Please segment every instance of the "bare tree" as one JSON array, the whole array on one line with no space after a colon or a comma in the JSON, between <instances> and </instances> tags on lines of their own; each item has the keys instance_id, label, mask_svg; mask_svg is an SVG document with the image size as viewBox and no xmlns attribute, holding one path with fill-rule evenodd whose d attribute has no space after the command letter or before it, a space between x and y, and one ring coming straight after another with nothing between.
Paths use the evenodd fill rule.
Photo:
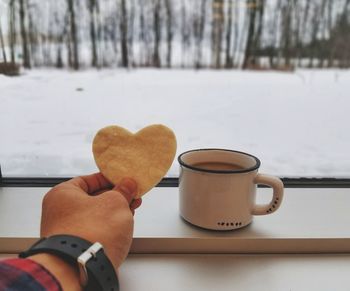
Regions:
<instances>
[{"instance_id":1,"label":"bare tree","mask_svg":"<svg viewBox=\"0 0 350 291\"><path fill-rule=\"evenodd\" d=\"M64 66L63 58L62 53L62 46L64 42L64 39L67 34L68 28L67 29L68 24L67 22L61 19L59 14L56 10L53 19L54 23L56 27L56 33L54 39L57 39L56 52L56 62L55 64L56 68L63 68ZM68 40L66 43L68 46L66 47L70 47Z\"/></svg>"},{"instance_id":2,"label":"bare tree","mask_svg":"<svg viewBox=\"0 0 350 291\"><path fill-rule=\"evenodd\" d=\"M333 29L331 33L331 38L332 44L334 48L334 54L337 61L337 66L341 68L349 68L350 66L350 32L349 34L350 28L350 14L349 10L350 4L350 0L346 0L342 10L338 16Z\"/></svg>"},{"instance_id":3,"label":"bare tree","mask_svg":"<svg viewBox=\"0 0 350 291\"><path fill-rule=\"evenodd\" d=\"M305 39L307 35L307 26L309 23L310 12L311 0L305 0L306 2L304 7L303 8L302 25L301 23L302 28L301 30L304 35L302 40L301 38L301 42L305 43ZM302 66L302 62L303 54L302 52L299 56L298 66ZM305 53L305 50L304 51Z\"/></svg>"},{"instance_id":4,"label":"bare tree","mask_svg":"<svg viewBox=\"0 0 350 291\"><path fill-rule=\"evenodd\" d=\"M311 37L310 50L309 63L308 67L311 68L313 67L314 61L318 54L318 49L316 46L317 42L317 38L320 28L320 24L322 20L322 16L324 15L326 0L321 0L323 1L319 4L315 4L314 9L311 25Z\"/></svg>"},{"instance_id":5,"label":"bare tree","mask_svg":"<svg viewBox=\"0 0 350 291\"><path fill-rule=\"evenodd\" d=\"M173 9L171 4L171 0L164 0L166 15L166 32L167 50L166 59L167 67L170 68L171 66L172 47L173 33Z\"/></svg>"},{"instance_id":6,"label":"bare tree","mask_svg":"<svg viewBox=\"0 0 350 291\"><path fill-rule=\"evenodd\" d=\"M302 41L302 33L301 29L302 21L302 10L301 1L299 0L293 0L293 14L292 18L293 18L295 22L294 27L295 25L294 40L294 67L297 63L297 59L298 61L300 59L303 46Z\"/></svg>"},{"instance_id":7,"label":"bare tree","mask_svg":"<svg viewBox=\"0 0 350 291\"><path fill-rule=\"evenodd\" d=\"M156 68L161 66L160 55L160 50L161 30L161 26L160 22L161 22L160 16L161 2L160 0L154 0L154 12L153 10L154 16L153 21L154 39L154 43L153 60L153 64Z\"/></svg>"},{"instance_id":8,"label":"bare tree","mask_svg":"<svg viewBox=\"0 0 350 291\"><path fill-rule=\"evenodd\" d=\"M135 0L130 0L129 2L130 12L128 18L129 19L128 24L128 37L127 39L128 43L128 47L129 63L134 63L134 59L133 61L134 55L133 47L134 35L134 27L136 10L135 5Z\"/></svg>"},{"instance_id":9,"label":"bare tree","mask_svg":"<svg viewBox=\"0 0 350 291\"><path fill-rule=\"evenodd\" d=\"M233 3L234 9L234 44L232 50L232 66L235 66L236 64L236 57L239 45L239 30L240 12L239 14L240 9L236 2Z\"/></svg>"},{"instance_id":10,"label":"bare tree","mask_svg":"<svg viewBox=\"0 0 350 291\"><path fill-rule=\"evenodd\" d=\"M75 70L78 70L80 65L79 60L78 36L77 34L76 15L75 4L74 6L75 1L73 0L67 0L68 10L69 19L70 23L70 30L69 41L72 45L72 56L71 54L72 61L70 62L72 66Z\"/></svg>"},{"instance_id":11,"label":"bare tree","mask_svg":"<svg viewBox=\"0 0 350 291\"><path fill-rule=\"evenodd\" d=\"M41 22L39 28L38 37L40 44L40 51L41 55L39 56L39 60L41 64L42 65L49 66L53 66L52 55L52 47L57 45L57 43L53 41L54 37L54 20L51 16L49 20L46 28ZM48 15L52 16L52 12L53 4L49 3L47 3L48 7ZM38 10L40 11L40 6Z\"/></svg>"},{"instance_id":12,"label":"bare tree","mask_svg":"<svg viewBox=\"0 0 350 291\"><path fill-rule=\"evenodd\" d=\"M34 66L38 66L40 63L40 59L38 55L38 51L39 41L38 32L35 21L34 20L33 14L37 16L38 12L34 4L29 5L29 1L27 1L26 4L27 5L26 9L28 17L28 34L29 46L32 64ZM36 22L40 22L39 21L40 18L36 18Z\"/></svg>"},{"instance_id":13,"label":"bare tree","mask_svg":"<svg viewBox=\"0 0 350 291\"><path fill-rule=\"evenodd\" d=\"M204 35L206 16L206 10L207 0L201 0L199 4L200 6L201 7L197 7L196 11L199 11L194 15L193 26L193 33L195 40L195 49L194 62L194 66L198 69L202 67L202 47Z\"/></svg>"},{"instance_id":14,"label":"bare tree","mask_svg":"<svg viewBox=\"0 0 350 291\"><path fill-rule=\"evenodd\" d=\"M111 44L113 51L113 56L116 64L117 62L118 64L119 44L119 32L118 27L120 26L119 23L119 15L114 11L112 11L111 14L106 17L104 23L101 24L100 27L98 34L99 35L99 39L103 40L104 44L104 48L105 52L108 51L108 43L111 42ZM108 60L106 54L107 53L102 53L101 56L103 65L105 66L107 64Z\"/></svg>"},{"instance_id":15,"label":"bare tree","mask_svg":"<svg viewBox=\"0 0 350 291\"><path fill-rule=\"evenodd\" d=\"M232 50L231 48L232 28L232 13L233 15L232 8L232 0L226 0L226 12L227 16L226 33L226 38L225 57L225 67L227 68L231 68L233 65L233 59L231 54Z\"/></svg>"},{"instance_id":16,"label":"bare tree","mask_svg":"<svg viewBox=\"0 0 350 291\"><path fill-rule=\"evenodd\" d=\"M323 68L325 63L326 57L326 52L328 49L327 45L325 45L327 42L327 30L328 26L327 21L327 11L328 5L329 0L322 0L320 15L320 26L319 31L320 37L319 41L320 41L322 45L318 48L317 57L319 62L318 65L319 68Z\"/></svg>"},{"instance_id":17,"label":"bare tree","mask_svg":"<svg viewBox=\"0 0 350 291\"><path fill-rule=\"evenodd\" d=\"M146 14L147 14L145 10L147 9L145 1L141 1L139 5L140 5L139 26L139 39L141 44L139 45L143 47L139 50L139 57L141 65L144 65L149 66L151 62L151 57L150 38L148 26L148 22L146 18Z\"/></svg>"},{"instance_id":18,"label":"bare tree","mask_svg":"<svg viewBox=\"0 0 350 291\"><path fill-rule=\"evenodd\" d=\"M292 3L293 2L289 1L282 6L282 18L281 22L282 28L281 44L283 55L285 66L285 67L289 67L291 64L291 48L292 42L291 44L292 32Z\"/></svg>"},{"instance_id":19,"label":"bare tree","mask_svg":"<svg viewBox=\"0 0 350 291\"><path fill-rule=\"evenodd\" d=\"M94 67L98 67L98 63L97 46L96 25L97 12L96 14L96 12L98 3L96 2L99 0L88 0L88 8L90 15L90 30L91 50L91 65Z\"/></svg>"},{"instance_id":20,"label":"bare tree","mask_svg":"<svg viewBox=\"0 0 350 291\"><path fill-rule=\"evenodd\" d=\"M221 66L221 57L222 43L224 24L225 19L224 16L224 1L222 0L213 0L212 5L212 63L213 67L218 68L222 67Z\"/></svg>"},{"instance_id":21,"label":"bare tree","mask_svg":"<svg viewBox=\"0 0 350 291\"><path fill-rule=\"evenodd\" d=\"M350 0L346 0L346 1L343 8L342 13L340 17L342 20L343 24L341 28L342 32L342 35L344 35L343 44L344 42L344 48L342 56L342 61L340 65L341 67L346 68L350 68L350 17L350 13L349 9L350 5Z\"/></svg>"},{"instance_id":22,"label":"bare tree","mask_svg":"<svg viewBox=\"0 0 350 291\"><path fill-rule=\"evenodd\" d=\"M16 15L15 0L10 0L9 5L9 11L8 15L9 21L9 34L8 32L9 38L10 52L11 58L11 62L14 63L15 63L15 47L17 39L16 35Z\"/></svg>"},{"instance_id":23,"label":"bare tree","mask_svg":"<svg viewBox=\"0 0 350 291\"><path fill-rule=\"evenodd\" d=\"M261 46L261 42L263 30L263 21L265 10L266 0L259 0L256 8L257 10L257 15L256 32L254 37L253 48L254 55L257 56L254 58L254 62L256 65L257 61L256 59L257 59Z\"/></svg>"},{"instance_id":24,"label":"bare tree","mask_svg":"<svg viewBox=\"0 0 350 291\"><path fill-rule=\"evenodd\" d=\"M274 11L271 15L269 20L270 22L269 30L270 40L270 45L268 53L269 63L270 68L274 68L276 67L276 63L275 58L277 57L276 54L278 50L278 39L279 25L278 25L281 12L282 2L284 0L278 0L275 7ZM279 65L279 60L277 62ZM278 58L281 55L279 54Z\"/></svg>"},{"instance_id":25,"label":"bare tree","mask_svg":"<svg viewBox=\"0 0 350 291\"><path fill-rule=\"evenodd\" d=\"M334 13L334 2L333 0L329 0L328 2L327 9L327 28L330 35L331 33L332 32ZM331 46L331 34L330 36L329 38L330 38L328 46L328 59L327 64L329 68L333 66L334 56L334 48L335 47Z\"/></svg>"},{"instance_id":26,"label":"bare tree","mask_svg":"<svg viewBox=\"0 0 350 291\"><path fill-rule=\"evenodd\" d=\"M126 0L121 0L120 3L121 14L120 17L120 22L121 42L121 46L122 62L122 66L127 68L129 65L128 45L128 39L127 41L128 33L128 18L126 4Z\"/></svg>"},{"instance_id":27,"label":"bare tree","mask_svg":"<svg viewBox=\"0 0 350 291\"><path fill-rule=\"evenodd\" d=\"M28 36L27 32L26 23L26 6L24 2L26 0L19 0L19 14L20 26L22 42L23 65L26 68L31 68L31 64L29 50Z\"/></svg>"},{"instance_id":28,"label":"bare tree","mask_svg":"<svg viewBox=\"0 0 350 291\"><path fill-rule=\"evenodd\" d=\"M2 54L4 62L5 63L7 63L7 59L6 54L4 42L3 35L1 21L1 17L0 20L0 45L2 50Z\"/></svg>"},{"instance_id":29,"label":"bare tree","mask_svg":"<svg viewBox=\"0 0 350 291\"><path fill-rule=\"evenodd\" d=\"M180 15L181 23L180 35L181 37L181 66L183 67L188 63L187 56L191 43L191 27L192 25L189 14L187 10L186 5L184 0L182 0L181 3L181 11L180 9L181 17Z\"/></svg>"},{"instance_id":30,"label":"bare tree","mask_svg":"<svg viewBox=\"0 0 350 291\"><path fill-rule=\"evenodd\" d=\"M17 51L21 53L21 61L26 68L42 65L62 67L67 66L78 70L81 65L79 50L81 41L90 44L88 52L88 65L93 67L106 66L140 66L171 67L178 65L200 68L208 65L217 69L241 66L245 69L260 69L263 57L267 57L270 68L302 66L319 67L350 66L350 43L349 38L350 0L180 0L111 0L107 1L91 0L61 0L51 1L29 0L2 0L8 3L6 32L2 31L2 40L0 40L0 54L2 58L6 49L7 62L16 62ZM180 60L174 58L174 48L180 47ZM46 17L40 17L40 13L47 13Z\"/></svg>"},{"instance_id":31,"label":"bare tree","mask_svg":"<svg viewBox=\"0 0 350 291\"><path fill-rule=\"evenodd\" d=\"M258 4L257 0L247 0L246 4L247 6L248 28L246 46L244 56L243 65L243 69L247 69L251 65L255 63L254 48L254 42L256 30L255 24L256 20L256 14L257 9L256 8Z\"/></svg>"}]
</instances>

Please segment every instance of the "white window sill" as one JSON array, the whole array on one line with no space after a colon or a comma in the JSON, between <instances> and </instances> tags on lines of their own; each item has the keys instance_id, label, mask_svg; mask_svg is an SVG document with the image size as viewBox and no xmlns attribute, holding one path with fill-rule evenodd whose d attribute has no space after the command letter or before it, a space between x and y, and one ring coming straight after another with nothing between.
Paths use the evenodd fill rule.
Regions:
<instances>
[{"instance_id":1,"label":"white window sill","mask_svg":"<svg viewBox=\"0 0 350 291\"><path fill-rule=\"evenodd\" d=\"M143 291L147 290L158 291L247 291L276 291L287 290L310 291L327 291L331 290L344 291L349 291L350 281L349 271L350 265L350 255L340 254L320 255L239 255L227 254L223 255L205 254L131 254L122 265L119 272L120 291ZM0 254L0 259L16 256L14 255Z\"/></svg>"},{"instance_id":2,"label":"white window sill","mask_svg":"<svg viewBox=\"0 0 350 291\"><path fill-rule=\"evenodd\" d=\"M312 290L325 291L331 290L346 291L350 285L349 271L350 267L350 214L348 210L350 203L350 189L286 189L285 198L281 207L275 214L262 217L255 217L253 224L241 230L225 232L215 232L198 229L184 222L178 215L177 188L156 188L144 197L143 205L137 212L135 219L135 230L132 252L122 266L119 273L120 286L123 291L165 290L170 291L227 291L231 290L244 291L248 290L271 291L289 290L308 291ZM16 253L32 244L39 236L41 200L48 188L0 188L0 259L6 257L5 253ZM268 189L258 189L259 194L269 193ZM270 253L294 253L293 255ZM296 253L318 253L316 254L295 254Z\"/></svg>"},{"instance_id":3,"label":"white window sill","mask_svg":"<svg viewBox=\"0 0 350 291\"><path fill-rule=\"evenodd\" d=\"M251 225L240 230L223 232L208 231L196 228L183 221L180 217L178 211L178 188L155 188L143 198L143 205L137 211L135 218L135 232L131 253L137 254L144 253L217 253L343 253L350 252L350 213L348 205L350 205L350 189L285 189L285 196L281 208L272 215L255 217ZM16 253L32 244L39 236L41 201L48 188L19 188L5 187L0 189L0 253ZM269 189L258 188L258 197L264 196L269 197Z\"/></svg>"}]
</instances>

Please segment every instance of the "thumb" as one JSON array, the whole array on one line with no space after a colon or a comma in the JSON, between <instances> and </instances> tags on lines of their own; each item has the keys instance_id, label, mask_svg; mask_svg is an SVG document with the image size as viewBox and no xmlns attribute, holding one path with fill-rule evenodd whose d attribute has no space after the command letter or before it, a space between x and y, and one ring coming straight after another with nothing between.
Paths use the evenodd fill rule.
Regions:
<instances>
[{"instance_id":1,"label":"thumb","mask_svg":"<svg viewBox=\"0 0 350 291\"><path fill-rule=\"evenodd\" d=\"M133 179L129 178L123 178L120 183L113 188L113 190L117 191L123 195L127 201L129 205L130 205L134 197L136 196L137 192L137 184Z\"/></svg>"}]
</instances>

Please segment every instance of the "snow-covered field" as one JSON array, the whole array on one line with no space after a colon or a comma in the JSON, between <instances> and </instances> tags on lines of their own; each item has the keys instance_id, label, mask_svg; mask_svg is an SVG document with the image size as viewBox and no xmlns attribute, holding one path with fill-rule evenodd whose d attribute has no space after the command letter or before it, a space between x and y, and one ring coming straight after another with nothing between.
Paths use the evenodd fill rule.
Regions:
<instances>
[{"instance_id":1,"label":"snow-covered field","mask_svg":"<svg viewBox=\"0 0 350 291\"><path fill-rule=\"evenodd\" d=\"M25 72L23 76L12 78L0 75L0 162L4 176L66 176L89 173L96 170L91 150L92 139L99 128L116 123L134 132L151 123L163 123L175 131L178 141L178 153L195 148L219 147L245 151L255 155L262 160L261 172L282 176L350 176L350 71L298 71L294 73L225 71L193 71L144 69L140 70L113 70L73 72L49 70L36 70ZM175 160L168 176L177 176L178 164Z\"/></svg>"}]
</instances>

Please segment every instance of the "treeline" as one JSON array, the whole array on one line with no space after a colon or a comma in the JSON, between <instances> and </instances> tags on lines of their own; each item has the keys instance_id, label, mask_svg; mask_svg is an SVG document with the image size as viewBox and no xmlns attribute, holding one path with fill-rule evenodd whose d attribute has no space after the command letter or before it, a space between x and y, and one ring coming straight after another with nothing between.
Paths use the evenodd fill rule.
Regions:
<instances>
[{"instance_id":1,"label":"treeline","mask_svg":"<svg viewBox=\"0 0 350 291\"><path fill-rule=\"evenodd\" d=\"M298 67L335 67L350 68L350 0L0 0L0 45L1 51L0 58L5 63L20 63L26 68L45 66L61 68L66 67L78 70L82 67L169 67L212 68L275 69L288 70Z\"/></svg>"}]
</instances>

